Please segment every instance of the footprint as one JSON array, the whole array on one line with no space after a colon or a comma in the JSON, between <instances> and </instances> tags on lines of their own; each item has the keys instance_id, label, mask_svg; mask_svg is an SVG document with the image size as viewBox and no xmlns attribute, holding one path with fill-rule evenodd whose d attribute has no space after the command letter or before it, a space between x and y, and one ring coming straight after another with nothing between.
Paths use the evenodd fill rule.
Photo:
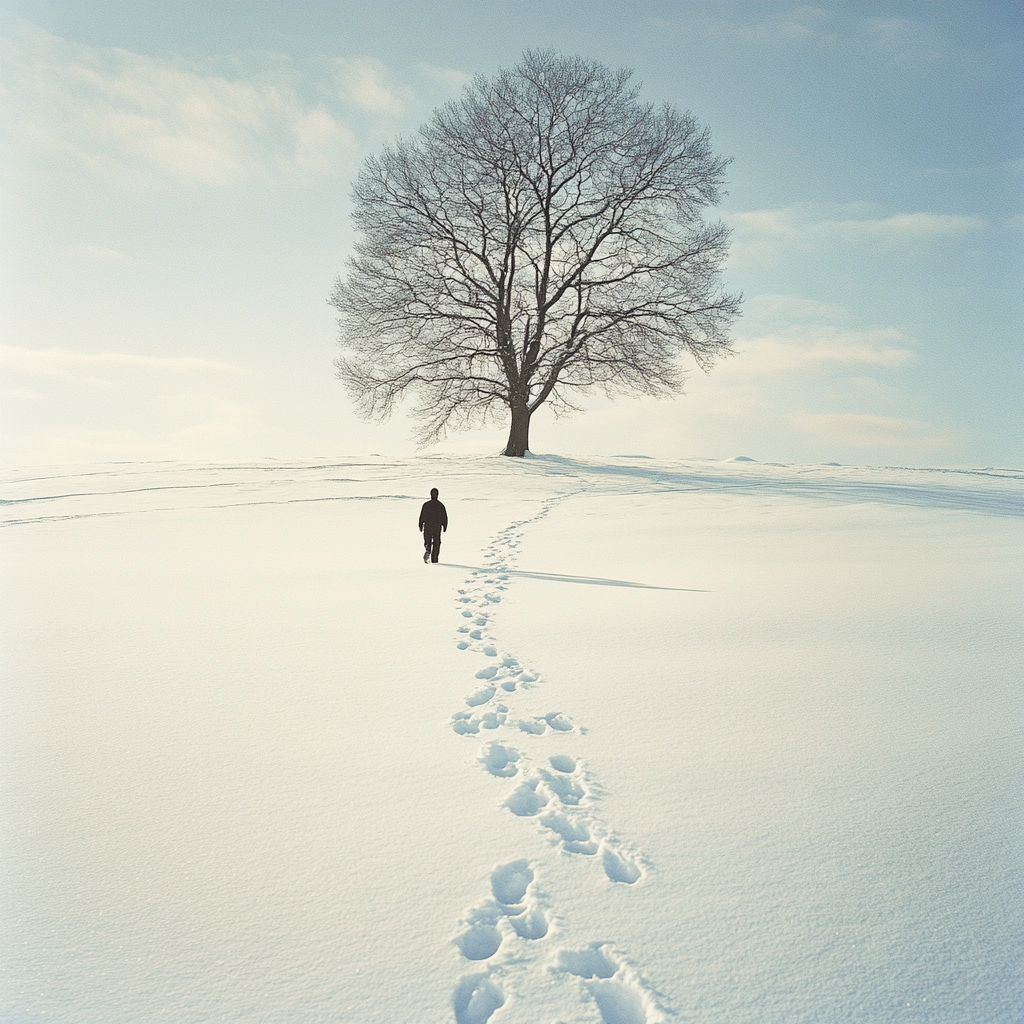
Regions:
<instances>
[{"instance_id":1,"label":"footprint","mask_svg":"<svg viewBox=\"0 0 1024 1024\"><path fill-rule=\"evenodd\" d=\"M516 936L529 941L541 940L548 934L550 923L548 916L531 892L535 877L534 870L525 858L494 867L490 880L493 899L487 899L463 919L465 930L453 941L466 959L476 961L487 960L497 953L507 935L502 933L498 926L502 918L506 918Z\"/></svg>"},{"instance_id":2,"label":"footprint","mask_svg":"<svg viewBox=\"0 0 1024 1024\"><path fill-rule=\"evenodd\" d=\"M488 772L497 777L508 778L514 776L518 770L517 762L520 757L520 753L513 748L498 743L492 742L482 749L480 760Z\"/></svg>"},{"instance_id":3,"label":"footprint","mask_svg":"<svg viewBox=\"0 0 1024 1024\"><path fill-rule=\"evenodd\" d=\"M527 860L522 859L494 868L491 877L491 885L493 894L496 900L505 907L518 907L524 899L535 875Z\"/></svg>"},{"instance_id":4,"label":"footprint","mask_svg":"<svg viewBox=\"0 0 1024 1024\"><path fill-rule=\"evenodd\" d=\"M562 841L563 846L568 852L581 854L589 856L597 853L598 845L591 837L591 833L588 827L583 823L572 819L560 812L548 812L539 819L542 825L558 835Z\"/></svg>"},{"instance_id":5,"label":"footprint","mask_svg":"<svg viewBox=\"0 0 1024 1024\"><path fill-rule=\"evenodd\" d=\"M452 1000L452 1004L457 1024L486 1024L496 1010L505 1004L504 992L486 973L465 977L457 984Z\"/></svg>"},{"instance_id":6,"label":"footprint","mask_svg":"<svg viewBox=\"0 0 1024 1024\"><path fill-rule=\"evenodd\" d=\"M529 782L522 782L505 801L505 806L515 815L520 817L535 816L548 805L550 799L546 794L537 792L539 779Z\"/></svg>"},{"instance_id":7,"label":"footprint","mask_svg":"<svg viewBox=\"0 0 1024 1024\"><path fill-rule=\"evenodd\" d=\"M528 734L539 735L545 732L548 723L542 719L526 719L518 721L518 726L520 730Z\"/></svg>"},{"instance_id":8,"label":"footprint","mask_svg":"<svg viewBox=\"0 0 1024 1024\"><path fill-rule=\"evenodd\" d=\"M561 950L558 954L558 963L561 968L578 977L586 979L595 978L605 979L613 977L619 966L606 955L603 949L603 944L597 943L586 949L580 950Z\"/></svg>"},{"instance_id":9,"label":"footprint","mask_svg":"<svg viewBox=\"0 0 1024 1024\"><path fill-rule=\"evenodd\" d=\"M480 718L472 716L470 712L459 712L452 716L453 723L452 728L459 735L478 734L480 727Z\"/></svg>"},{"instance_id":10,"label":"footprint","mask_svg":"<svg viewBox=\"0 0 1024 1024\"><path fill-rule=\"evenodd\" d=\"M466 698L466 704L470 707L476 707L486 703L491 700L496 692L496 688L493 684L482 688L474 694Z\"/></svg>"},{"instance_id":11,"label":"footprint","mask_svg":"<svg viewBox=\"0 0 1024 1024\"><path fill-rule=\"evenodd\" d=\"M631 968L620 963L607 952L603 943L594 943L591 947L580 950L560 950L557 959L559 968L583 980L583 985L597 1004L603 1024L659 1024L665 1019Z\"/></svg>"},{"instance_id":12,"label":"footprint","mask_svg":"<svg viewBox=\"0 0 1024 1024\"><path fill-rule=\"evenodd\" d=\"M495 710L484 713L480 718L480 727L486 729L493 730L504 724L507 718L507 707L504 705L497 705Z\"/></svg>"},{"instance_id":13,"label":"footprint","mask_svg":"<svg viewBox=\"0 0 1024 1024\"><path fill-rule=\"evenodd\" d=\"M467 959L477 961L487 959L496 953L502 942L501 932L491 923L480 921L471 925L469 929L456 939L455 943Z\"/></svg>"},{"instance_id":14,"label":"footprint","mask_svg":"<svg viewBox=\"0 0 1024 1024\"><path fill-rule=\"evenodd\" d=\"M585 983L598 1006L604 1024L648 1024L657 1019L648 1013L649 1002L644 993L633 986L614 980L597 980Z\"/></svg>"},{"instance_id":15,"label":"footprint","mask_svg":"<svg viewBox=\"0 0 1024 1024\"><path fill-rule=\"evenodd\" d=\"M481 728L491 730L498 728L506 722L508 709L505 704L498 704L490 711L476 717L469 711L460 711L452 716L452 725L453 731L460 735L477 735Z\"/></svg>"},{"instance_id":16,"label":"footprint","mask_svg":"<svg viewBox=\"0 0 1024 1024\"><path fill-rule=\"evenodd\" d=\"M549 789L557 796L561 803L572 806L578 806L583 799L587 796L587 792L579 782L571 776L563 774L554 774L543 769L539 769L539 774Z\"/></svg>"},{"instance_id":17,"label":"footprint","mask_svg":"<svg viewBox=\"0 0 1024 1024\"><path fill-rule=\"evenodd\" d=\"M557 731L568 732L573 730L574 726L569 720L559 713L550 713L544 717L549 727Z\"/></svg>"},{"instance_id":18,"label":"footprint","mask_svg":"<svg viewBox=\"0 0 1024 1024\"><path fill-rule=\"evenodd\" d=\"M518 936L528 940L537 940L543 938L548 934L549 922L547 914L539 907L532 907L518 915L509 917L509 921Z\"/></svg>"},{"instance_id":19,"label":"footprint","mask_svg":"<svg viewBox=\"0 0 1024 1024\"><path fill-rule=\"evenodd\" d=\"M576 769L576 761L570 756L561 754L557 754L549 757L549 762L554 770L564 773L573 773Z\"/></svg>"},{"instance_id":20,"label":"footprint","mask_svg":"<svg viewBox=\"0 0 1024 1024\"><path fill-rule=\"evenodd\" d=\"M544 938L548 933L550 921L547 914L537 903L530 893L535 877L528 860L522 859L495 868L491 877L492 892L499 905L508 916L509 923L519 937L532 941Z\"/></svg>"},{"instance_id":21,"label":"footprint","mask_svg":"<svg viewBox=\"0 0 1024 1024\"><path fill-rule=\"evenodd\" d=\"M499 668L498 666L490 665L478 670L475 674L475 678L483 680L488 680L492 679L497 675Z\"/></svg>"},{"instance_id":22,"label":"footprint","mask_svg":"<svg viewBox=\"0 0 1024 1024\"><path fill-rule=\"evenodd\" d=\"M639 865L631 858L624 853L617 851L605 843L602 843L602 859L604 871L611 881L632 885L642 877L642 871Z\"/></svg>"},{"instance_id":23,"label":"footprint","mask_svg":"<svg viewBox=\"0 0 1024 1024\"><path fill-rule=\"evenodd\" d=\"M575 727L565 716L558 712L552 712L542 716L537 716L532 719L525 719L519 720L518 725L521 731L531 734L538 735L543 734L548 727L556 731L565 732L573 731ZM521 679L526 680L524 675Z\"/></svg>"}]
</instances>

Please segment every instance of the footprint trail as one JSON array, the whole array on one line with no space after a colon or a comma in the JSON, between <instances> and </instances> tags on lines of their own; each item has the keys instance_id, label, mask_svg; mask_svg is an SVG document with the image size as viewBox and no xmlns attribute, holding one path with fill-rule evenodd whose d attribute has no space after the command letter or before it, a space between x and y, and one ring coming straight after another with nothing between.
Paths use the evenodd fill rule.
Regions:
<instances>
[{"instance_id":1,"label":"footprint trail","mask_svg":"<svg viewBox=\"0 0 1024 1024\"><path fill-rule=\"evenodd\" d=\"M599 814L601 788L593 779L584 759L574 751L587 732L563 709L542 706L544 676L501 647L493 630L493 618L511 584L509 575L526 529L546 516L567 494L548 501L533 517L508 525L485 548L485 568L473 571L458 591L457 648L485 661L472 669L472 685L450 721L454 734L482 741L475 760L503 789L496 798L496 807L538 830L558 854L600 865L607 885L629 887L643 883L647 868L642 854L614 833ZM595 1006L603 1024L655 1024L665 1018L639 974L604 942L582 949L561 949L543 954L555 922L551 906L538 888L537 866L524 859L513 859L491 870L490 895L462 916L453 944L464 962L479 969L462 977L451 998L456 1024L484 1024L512 999L530 971L541 977L558 978L576 994L577 1005ZM530 751L538 736L564 737L568 747L545 758Z\"/></svg>"}]
</instances>

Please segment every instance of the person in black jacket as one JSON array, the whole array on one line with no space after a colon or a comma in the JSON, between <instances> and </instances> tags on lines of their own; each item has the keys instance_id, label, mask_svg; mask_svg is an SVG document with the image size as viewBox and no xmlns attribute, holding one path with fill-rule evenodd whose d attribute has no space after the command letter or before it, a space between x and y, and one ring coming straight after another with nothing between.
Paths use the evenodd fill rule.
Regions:
<instances>
[{"instance_id":1,"label":"person in black jacket","mask_svg":"<svg viewBox=\"0 0 1024 1024\"><path fill-rule=\"evenodd\" d=\"M436 564L438 561L442 530L447 531L448 520L445 507L438 499L438 488L432 488L430 492L430 500L423 504L419 518L419 528L423 533L425 549L423 559L424 563L431 562Z\"/></svg>"}]
</instances>

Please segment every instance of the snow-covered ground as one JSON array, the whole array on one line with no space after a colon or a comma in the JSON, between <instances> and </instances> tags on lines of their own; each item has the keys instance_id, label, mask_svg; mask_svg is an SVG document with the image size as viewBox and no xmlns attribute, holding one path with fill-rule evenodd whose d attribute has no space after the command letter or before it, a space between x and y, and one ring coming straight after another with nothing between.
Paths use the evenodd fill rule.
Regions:
<instances>
[{"instance_id":1,"label":"snow-covered ground","mask_svg":"<svg viewBox=\"0 0 1024 1024\"><path fill-rule=\"evenodd\" d=\"M1024 1018L1023 778L1024 473L774 466L751 463L437 457L232 465L129 464L5 474L2 543L2 1021L7 1022L357 1022L361 1024L646 1024L673 1019L706 1022L1018 1022ZM438 485L452 521L437 566L424 566L415 519L430 486Z\"/></svg>"}]
</instances>

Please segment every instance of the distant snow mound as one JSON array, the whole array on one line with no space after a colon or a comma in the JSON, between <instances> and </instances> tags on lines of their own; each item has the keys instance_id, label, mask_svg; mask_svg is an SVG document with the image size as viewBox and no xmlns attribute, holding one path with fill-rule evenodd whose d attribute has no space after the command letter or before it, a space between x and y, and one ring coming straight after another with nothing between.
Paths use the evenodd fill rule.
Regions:
<instances>
[{"instance_id":1,"label":"distant snow mound","mask_svg":"<svg viewBox=\"0 0 1024 1024\"><path fill-rule=\"evenodd\" d=\"M726 461L737 462L756 462L757 460L744 456L738 456Z\"/></svg>"}]
</instances>

